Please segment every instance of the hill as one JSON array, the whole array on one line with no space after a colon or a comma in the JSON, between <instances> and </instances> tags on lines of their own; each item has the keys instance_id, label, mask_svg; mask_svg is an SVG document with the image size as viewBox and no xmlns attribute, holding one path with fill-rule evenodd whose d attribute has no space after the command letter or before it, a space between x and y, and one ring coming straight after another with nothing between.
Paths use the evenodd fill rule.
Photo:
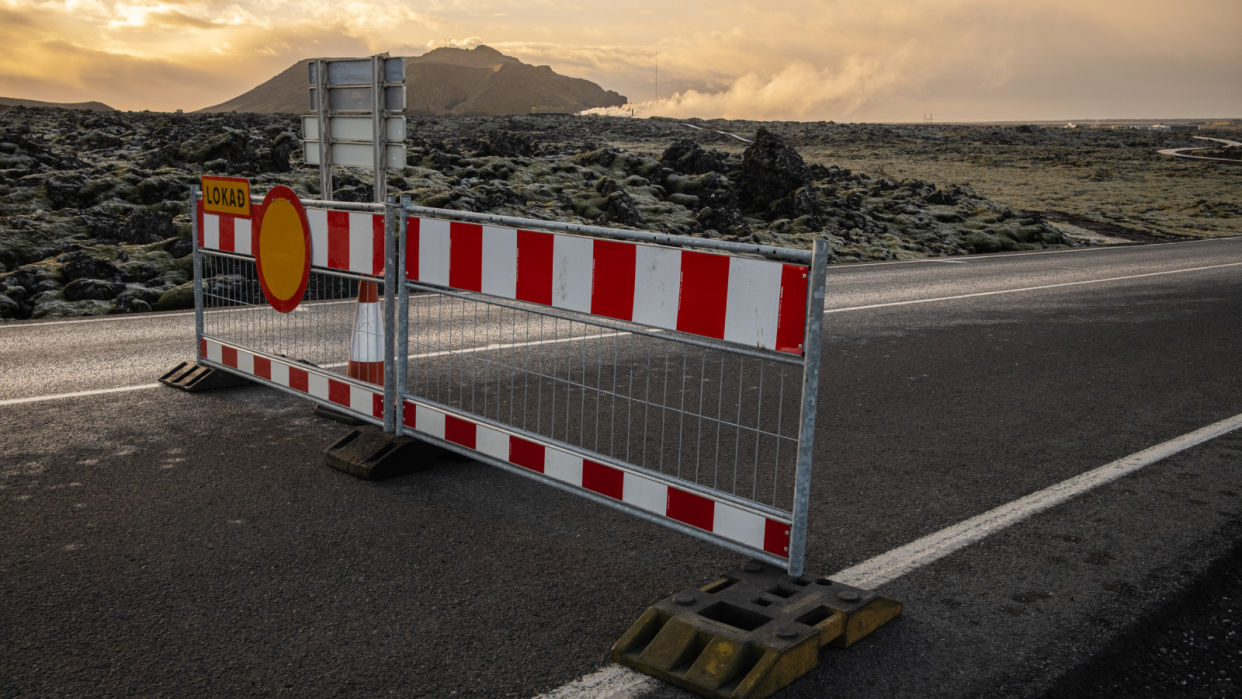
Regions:
<instances>
[{"instance_id":1,"label":"hill","mask_svg":"<svg viewBox=\"0 0 1242 699\"><path fill-rule=\"evenodd\" d=\"M422 56L406 58L407 115L416 116L460 115L493 116L530 113L532 106L562 107L570 113L592 108L625 105L627 98L589 81L557 74L548 66L531 66L487 46L479 46L474 49L438 48ZM231 100L199 111L206 112L302 113L308 112L307 60L303 60L253 89Z\"/></svg>"},{"instance_id":2,"label":"hill","mask_svg":"<svg viewBox=\"0 0 1242 699\"><path fill-rule=\"evenodd\" d=\"M19 106L33 108L52 108L77 109L95 111L116 111L113 107L97 101L74 103L60 103L4 97L0 97L0 108L14 107Z\"/></svg>"}]
</instances>

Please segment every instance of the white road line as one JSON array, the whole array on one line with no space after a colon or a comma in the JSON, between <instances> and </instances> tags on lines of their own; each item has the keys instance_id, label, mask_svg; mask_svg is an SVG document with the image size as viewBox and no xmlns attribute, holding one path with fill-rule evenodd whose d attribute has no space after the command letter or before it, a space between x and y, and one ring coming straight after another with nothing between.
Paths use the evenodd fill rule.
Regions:
<instances>
[{"instance_id":1,"label":"white road line","mask_svg":"<svg viewBox=\"0 0 1242 699\"><path fill-rule=\"evenodd\" d=\"M833 575L832 579L851 585L873 589L1031 516L1192 447L1242 427L1242 415L1238 415L1118 460L1057 484L933 534Z\"/></svg>"},{"instance_id":2,"label":"white road line","mask_svg":"<svg viewBox=\"0 0 1242 699\"><path fill-rule=\"evenodd\" d=\"M873 590L1032 516L1173 455L1242 427L1242 415L1237 415L1102 466L917 540L911 543L829 576L837 582ZM614 663L534 699L630 699L659 684L655 679Z\"/></svg>"},{"instance_id":3,"label":"white road line","mask_svg":"<svg viewBox=\"0 0 1242 699\"><path fill-rule=\"evenodd\" d=\"M0 400L0 406L47 401L87 396L144 390L161 387L159 383L147 384L69 393L48 395L14 399Z\"/></svg>"},{"instance_id":4,"label":"white road line","mask_svg":"<svg viewBox=\"0 0 1242 699\"><path fill-rule=\"evenodd\" d=\"M927 303L990 296L1023 292L1126 280L1183 273L1239 266L1242 262L1235 262L1208 266L1099 279L1078 281L1011 289L991 291L932 298L849 307L824 310L825 314Z\"/></svg>"}]
</instances>

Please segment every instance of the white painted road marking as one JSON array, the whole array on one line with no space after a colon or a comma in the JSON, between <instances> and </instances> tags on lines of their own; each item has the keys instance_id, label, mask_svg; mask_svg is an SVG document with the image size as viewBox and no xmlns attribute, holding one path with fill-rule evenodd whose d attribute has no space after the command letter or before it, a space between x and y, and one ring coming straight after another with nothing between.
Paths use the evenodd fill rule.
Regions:
<instances>
[{"instance_id":1,"label":"white painted road marking","mask_svg":"<svg viewBox=\"0 0 1242 699\"><path fill-rule=\"evenodd\" d=\"M833 581L873 590L1032 516L1192 447L1242 428L1242 415L1237 415L1123 458L1054 485L829 576ZM614 663L548 693L540 695L534 699L630 699L658 683L655 679Z\"/></svg>"},{"instance_id":2,"label":"white painted road marking","mask_svg":"<svg viewBox=\"0 0 1242 699\"><path fill-rule=\"evenodd\" d=\"M1140 274L1101 279L1087 280L1020 288L973 293L926 299L919 299L824 310L826 314L927 303L997 295L1048 289L1101 283L1184 273L1237 266L1242 265L1242 262L1236 262L1192 268Z\"/></svg>"},{"instance_id":3,"label":"white painted road marking","mask_svg":"<svg viewBox=\"0 0 1242 699\"><path fill-rule=\"evenodd\" d=\"M0 400L0 406L37 402L87 396L143 390L156 388L162 385L158 383L147 384L69 393L48 395L14 399Z\"/></svg>"}]
</instances>

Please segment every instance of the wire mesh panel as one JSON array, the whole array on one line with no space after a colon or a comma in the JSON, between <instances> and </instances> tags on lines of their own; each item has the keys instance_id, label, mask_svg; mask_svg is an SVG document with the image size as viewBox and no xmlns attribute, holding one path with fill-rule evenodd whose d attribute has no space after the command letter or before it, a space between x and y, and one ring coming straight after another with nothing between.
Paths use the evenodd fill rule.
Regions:
<instances>
[{"instance_id":1,"label":"wire mesh panel","mask_svg":"<svg viewBox=\"0 0 1242 699\"><path fill-rule=\"evenodd\" d=\"M269 305L263 295L253 258L202 251L202 299L204 335L234 346L273 356L285 357L334 373L349 375L350 360L378 356L380 367L376 368L373 360L363 367L355 366L352 377L377 384L382 383L384 328L382 322L383 281L367 281L357 276L312 268L302 302L291 313L280 313ZM375 305L373 309L364 308L359 302L360 292ZM371 284L371 293L359 288Z\"/></svg>"},{"instance_id":2,"label":"wire mesh panel","mask_svg":"<svg viewBox=\"0 0 1242 699\"><path fill-rule=\"evenodd\" d=\"M402 431L659 523L781 565L800 576L805 532L824 281L822 244L815 258L801 251L778 251L774 259L664 246L647 234L608 230L607 239L526 229L530 221L468 214L479 221L403 217L401 245L405 279L399 286L397 351L398 413Z\"/></svg>"},{"instance_id":3,"label":"wire mesh panel","mask_svg":"<svg viewBox=\"0 0 1242 699\"><path fill-rule=\"evenodd\" d=\"M790 514L793 507L792 484L796 468L802 372L800 359L776 356L767 360L732 352L726 347L688 344L666 334L648 332L638 326L600 325L587 316L548 315L539 308L444 293L422 285L411 285L406 394L596 454L607 462L625 464Z\"/></svg>"}]
</instances>

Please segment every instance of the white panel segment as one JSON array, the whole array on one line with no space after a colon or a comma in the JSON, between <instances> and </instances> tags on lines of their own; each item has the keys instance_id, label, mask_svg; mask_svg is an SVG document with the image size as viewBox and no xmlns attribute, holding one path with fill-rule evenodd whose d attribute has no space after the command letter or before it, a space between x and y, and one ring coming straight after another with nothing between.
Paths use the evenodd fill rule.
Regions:
<instances>
[{"instance_id":1,"label":"white panel segment","mask_svg":"<svg viewBox=\"0 0 1242 699\"><path fill-rule=\"evenodd\" d=\"M450 221L436 219L421 219L419 225L419 258L418 267L419 281L430 284L448 286L450 255Z\"/></svg>"},{"instance_id":2,"label":"white panel segment","mask_svg":"<svg viewBox=\"0 0 1242 699\"><path fill-rule=\"evenodd\" d=\"M254 375L254 355L245 352L239 351L237 355L237 369L251 375Z\"/></svg>"},{"instance_id":3,"label":"white panel segment","mask_svg":"<svg viewBox=\"0 0 1242 699\"><path fill-rule=\"evenodd\" d=\"M475 450L505 462L509 462L509 452L510 440L508 434L482 425L476 425L476 435Z\"/></svg>"},{"instance_id":4,"label":"white panel segment","mask_svg":"<svg viewBox=\"0 0 1242 699\"><path fill-rule=\"evenodd\" d=\"M675 330L677 324L677 315L679 303L681 251L646 245L637 245L636 249L633 321L644 325Z\"/></svg>"},{"instance_id":5,"label":"white panel segment","mask_svg":"<svg viewBox=\"0 0 1242 699\"><path fill-rule=\"evenodd\" d=\"M623 501L644 510L664 516L667 514L667 485L625 471L623 485Z\"/></svg>"},{"instance_id":6,"label":"white panel segment","mask_svg":"<svg viewBox=\"0 0 1242 699\"><path fill-rule=\"evenodd\" d=\"M207 359L219 363L223 363L222 358L222 346L218 343L210 341L207 341L206 345L207 347Z\"/></svg>"},{"instance_id":7,"label":"white panel segment","mask_svg":"<svg viewBox=\"0 0 1242 699\"><path fill-rule=\"evenodd\" d=\"M318 374L308 372L308 394L324 400L329 400L329 382L328 378Z\"/></svg>"},{"instance_id":8,"label":"white panel segment","mask_svg":"<svg viewBox=\"0 0 1242 699\"><path fill-rule=\"evenodd\" d=\"M252 219L238 218L234 218L234 251L241 254L253 255L252 244Z\"/></svg>"},{"instance_id":9,"label":"white panel segment","mask_svg":"<svg viewBox=\"0 0 1242 699\"><path fill-rule=\"evenodd\" d=\"M417 430L439 438L444 440L445 434L445 414L422 406L416 406L416 411L415 422Z\"/></svg>"},{"instance_id":10,"label":"white panel segment","mask_svg":"<svg viewBox=\"0 0 1242 699\"><path fill-rule=\"evenodd\" d=\"M554 236L552 306L580 312L589 312L591 307L593 264L593 239L564 235Z\"/></svg>"},{"instance_id":11,"label":"white panel segment","mask_svg":"<svg viewBox=\"0 0 1242 699\"><path fill-rule=\"evenodd\" d=\"M509 299L516 298L517 249L516 242L516 230L483 225L482 230L482 268L481 289L482 293Z\"/></svg>"},{"instance_id":12,"label":"white panel segment","mask_svg":"<svg viewBox=\"0 0 1242 699\"><path fill-rule=\"evenodd\" d=\"M367 213L349 212L349 270L355 272L366 274L374 274L374 249L373 214Z\"/></svg>"},{"instance_id":13,"label":"white panel segment","mask_svg":"<svg viewBox=\"0 0 1242 699\"><path fill-rule=\"evenodd\" d=\"M764 542L766 523L763 516L733 506L717 500L714 506L714 518L712 531L725 538L762 550Z\"/></svg>"},{"instance_id":14,"label":"white panel segment","mask_svg":"<svg viewBox=\"0 0 1242 699\"><path fill-rule=\"evenodd\" d=\"M327 238L328 234L327 213L326 209L305 209L311 234L312 258L312 266L327 267L328 259L328 247Z\"/></svg>"},{"instance_id":15,"label":"white panel segment","mask_svg":"<svg viewBox=\"0 0 1242 699\"><path fill-rule=\"evenodd\" d=\"M374 166L373 159L374 149L372 143L331 143L332 164L336 166L344 166L369 168ZM390 144L385 147L385 163L388 168L400 169L406 166L404 144ZM318 142L306 141L304 145L304 159L307 164L319 164Z\"/></svg>"},{"instance_id":16,"label":"white panel segment","mask_svg":"<svg viewBox=\"0 0 1242 699\"><path fill-rule=\"evenodd\" d=\"M289 366L279 362L272 361L270 365L271 373L271 380L275 383L287 387L289 386Z\"/></svg>"},{"instance_id":17,"label":"white panel segment","mask_svg":"<svg viewBox=\"0 0 1242 699\"><path fill-rule=\"evenodd\" d=\"M762 348L771 348L775 346L780 296L782 265L768 261L733 257L730 261L724 340Z\"/></svg>"},{"instance_id":18,"label":"white panel segment","mask_svg":"<svg viewBox=\"0 0 1242 699\"><path fill-rule=\"evenodd\" d=\"M205 213L203 217L203 229L204 247L208 249L219 249L219 216Z\"/></svg>"},{"instance_id":19,"label":"white panel segment","mask_svg":"<svg viewBox=\"0 0 1242 699\"><path fill-rule=\"evenodd\" d=\"M350 408L355 411L367 415L373 415L374 409L374 393L366 389L354 385L350 385Z\"/></svg>"},{"instance_id":20,"label":"white panel segment","mask_svg":"<svg viewBox=\"0 0 1242 699\"><path fill-rule=\"evenodd\" d=\"M544 474L557 480L581 487L582 483L583 460L579 457L556 449L546 448L545 455Z\"/></svg>"}]
</instances>

